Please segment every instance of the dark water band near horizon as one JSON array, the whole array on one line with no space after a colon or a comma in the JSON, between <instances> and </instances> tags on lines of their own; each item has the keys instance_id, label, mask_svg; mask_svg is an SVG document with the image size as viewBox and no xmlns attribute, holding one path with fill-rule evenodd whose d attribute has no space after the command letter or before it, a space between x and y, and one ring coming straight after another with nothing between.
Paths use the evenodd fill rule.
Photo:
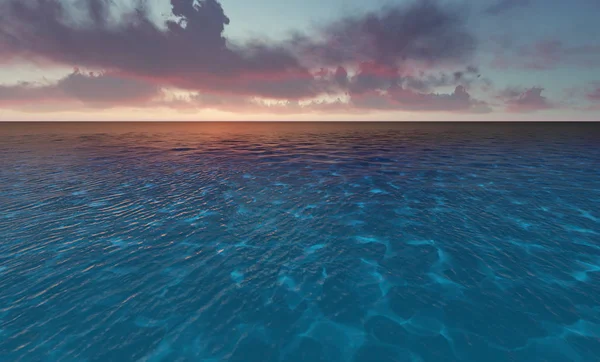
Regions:
<instances>
[{"instance_id":1,"label":"dark water band near horizon","mask_svg":"<svg viewBox=\"0 0 600 362\"><path fill-rule=\"evenodd\" d=\"M0 123L0 361L225 361L248 362L293 361L385 362L600 361L600 125L592 123L33 123Z\"/></svg>"}]
</instances>

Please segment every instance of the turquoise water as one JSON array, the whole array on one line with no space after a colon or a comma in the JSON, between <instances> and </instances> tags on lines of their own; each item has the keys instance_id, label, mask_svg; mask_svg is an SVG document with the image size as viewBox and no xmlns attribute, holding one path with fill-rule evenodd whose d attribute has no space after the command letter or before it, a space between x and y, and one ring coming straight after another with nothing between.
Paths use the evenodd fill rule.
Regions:
<instances>
[{"instance_id":1,"label":"turquoise water","mask_svg":"<svg viewBox=\"0 0 600 362\"><path fill-rule=\"evenodd\" d=\"M524 125L480 124L103 124L1 125L0 133L0 360L5 361L416 361L600 361L600 128L593 124L528 124Z\"/></svg>"}]
</instances>

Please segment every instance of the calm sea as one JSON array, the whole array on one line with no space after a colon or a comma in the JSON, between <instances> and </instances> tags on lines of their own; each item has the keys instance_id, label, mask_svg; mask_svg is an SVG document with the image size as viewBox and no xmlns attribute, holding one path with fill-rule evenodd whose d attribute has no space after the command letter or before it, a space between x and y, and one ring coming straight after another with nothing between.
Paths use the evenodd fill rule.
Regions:
<instances>
[{"instance_id":1,"label":"calm sea","mask_svg":"<svg viewBox=\"0 0 600 362\"><path fill-rule=\"evenodd\" d=\"M379 362L600 361L600 124L344 123L121 123L4 124L0 124L0 361L206 361L268 362L273 361Z\"/></svg>"}]
</instances>

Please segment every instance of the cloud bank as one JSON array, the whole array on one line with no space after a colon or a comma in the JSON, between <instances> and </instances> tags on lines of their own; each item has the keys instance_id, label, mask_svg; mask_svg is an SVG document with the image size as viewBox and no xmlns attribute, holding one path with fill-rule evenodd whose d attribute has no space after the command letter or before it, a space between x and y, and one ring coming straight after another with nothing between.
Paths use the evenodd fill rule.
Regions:
<instances>
[{"instance_id":1,"label":"cloud bank","mask_svg":"<svg viewBox=\"0 0 600 362\"><path fill-rule=\"evenodd\" d=\"M253 40L239 43L224 36L224 31L230 20L217 0L170 0L171 12L158 24L151 15L152 11L144 0L139 0L133 10L123 11L111 0L6 0L0 3L0 64L9 64L27 60L50 67L56 65L81 68L54 83L24 83L0 86L0 107L14 109L47 109L48 103L77 108L164 107L183 110L212 109L239 112L349 112L389 111L481 113L492 112L490 104L471 95L471 90L491 85L474 64L477 45L476 37L467 26L468 8L430 0L422 0L389 7L359 15L341 18L319 27L311 34L296 33L281 41ZM589 56L598 54L596 47L568 47L557 41L545 41L528 48L515 49L525 67L547 68L567 63L588 65ZM542 89L534 87L502 98L508 112L531 112L555 107L542 94ZM486 9L487 14L496 15L513 8L527 5L527 1L501 0Z\"/></svg>"}]
</instances>

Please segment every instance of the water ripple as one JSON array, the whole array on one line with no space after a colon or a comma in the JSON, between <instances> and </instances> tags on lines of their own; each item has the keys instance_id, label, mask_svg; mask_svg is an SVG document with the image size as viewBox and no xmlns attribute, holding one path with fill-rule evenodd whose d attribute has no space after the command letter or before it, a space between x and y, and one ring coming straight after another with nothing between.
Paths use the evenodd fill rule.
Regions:
<instances>
[{"instance_id":1,"label":"water ripple","mask_svg":"<svg viewBox=\"0 0 600 362\"><path fill-rule=\"evenodd\" d=\"M97 131L77 125L49 132L2 127L0 181L0 357L12 361L318 361L594 361L600 359L600 183L598 133L592 126L528 126L356 125L289 126L269 124L252 128L216 126L183 130L176 125L148 125Z\"/></svg>"}]
</instances>

